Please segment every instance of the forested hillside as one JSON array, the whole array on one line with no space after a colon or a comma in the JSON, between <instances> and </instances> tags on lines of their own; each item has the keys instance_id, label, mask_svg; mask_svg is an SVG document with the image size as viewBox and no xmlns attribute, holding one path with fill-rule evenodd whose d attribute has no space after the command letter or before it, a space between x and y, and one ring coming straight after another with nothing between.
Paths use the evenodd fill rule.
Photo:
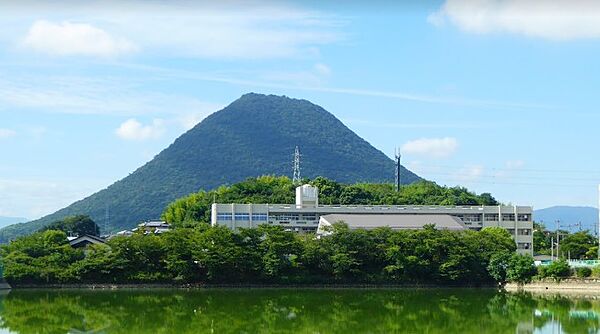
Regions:
<instances>
[{"instance_id":1,"label":"forested hillside","mask_svg":"<svg viewBox=\"0 0 600 334\"><path fill-rule=\"evenodd\" d=\"M475 194L462 187L444 187L429 181L421 181L402 186L398 193L391 183L371 183L343 184L322 177L318 177L312 180L304 180L319 188L319 204L325 204L414 205L497 205L498 203L489 193ZM161 217L168 222L180 227L210 222L210 205L215 201L222 203L295 203L294 185L290 179L286 177L263 176L258 178L252 178L230 186L223 186L211 191L200 191L177 200L169 205Z\"/></svg>"}]
</instances>

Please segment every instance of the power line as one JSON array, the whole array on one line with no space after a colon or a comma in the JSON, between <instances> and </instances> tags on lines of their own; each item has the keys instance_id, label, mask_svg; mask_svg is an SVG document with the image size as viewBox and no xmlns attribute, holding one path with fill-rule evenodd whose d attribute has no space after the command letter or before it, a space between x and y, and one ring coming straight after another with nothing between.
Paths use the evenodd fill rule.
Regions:
<instances>
[{"instance_id":1,"label":"power line","mask_svg":"<svg viewBox=\"0 0 600 334\"><path fill-rule=\"evenodd\" d=\"M486 167L486 169L497 171L516 172L537 172L560 173L579 173L598 174L600 177L600 170L579 170L557 169L544 169L522 168L518 168L496 167ZM459 169L463 169L466 167L463 165L426 165L427 167L438 168L448 168ZM420 167L424 165L419 165Z\"/></svg>"},{"instance_id":2,"label":"power line","mask_svg":"<svg viewBox=\"0 0 600 334\"><path fill-rule=\"evenodd\" d=\"M597 178L586 178L564 177L558 177L554 176L550 177L537 176L517 175L500 175L480 174L476 176L479 178L494 178L501 179L505 178L514 179L514 178L521 179L559 179L564 180L583 181L587 181L595 183L593 184L600 182L600 176ZM425 173L431 175L453 176L457 177L464 176L472 176L466 171L461 171L450 173L421 171L420 173Z\"/></svg>"}]
</instances>

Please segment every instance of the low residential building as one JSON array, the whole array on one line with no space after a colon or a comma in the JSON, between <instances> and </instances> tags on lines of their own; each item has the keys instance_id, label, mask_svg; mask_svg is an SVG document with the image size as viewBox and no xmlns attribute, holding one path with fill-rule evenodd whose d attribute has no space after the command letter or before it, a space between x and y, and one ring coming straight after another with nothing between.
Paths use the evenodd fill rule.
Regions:
<instances>
[{"instance_id":1,"label":"low residential building","mask_svg":"<svg viewBox=\"0 0 600 334\"><path fill-rule=\"evenodd\" d=\"M139 226L131 231L135 232L140 231L145 234L161 234L170 230L170 225L164 221L148 221L137 225Z\"/></svg>"},{"instance_id":2,"label":"low residential building","mask_svg":"<svg viewBox=\"0 0 600 334\"><path fill-rule=\"evenodd\" d=\"M314 233L318 231L321 218L328 215L344 215L348 221L348 216L361 215L352 221L360 221L371 226L387 226L394 223L397 229L403 224L409 224L406 218L397 218L401 216L411 216L415 219L414 226L422 226L425 221L435 219L438 223L442 223L442 218L436 216L448 216L458 219L467 229L478 230L484 227L493 226L501 227L507 230L513 237L520 253L533 254L533 209L529 206L447 206L391 205L320 205L318 199L318 188L308 185L304 185L296 188L296 204L241 204L231 203L227 204L213 203L211 210L211 224L225 226L235 230L239 228L252 228L262 224L282 226L287 230L302 233ZM390 219L386 218L383 222L381 218L388 215L392 215ZM335 218L324 219L329 223ZM445 217L444 222L449 222Z\"/></svg>"}]
</instances>

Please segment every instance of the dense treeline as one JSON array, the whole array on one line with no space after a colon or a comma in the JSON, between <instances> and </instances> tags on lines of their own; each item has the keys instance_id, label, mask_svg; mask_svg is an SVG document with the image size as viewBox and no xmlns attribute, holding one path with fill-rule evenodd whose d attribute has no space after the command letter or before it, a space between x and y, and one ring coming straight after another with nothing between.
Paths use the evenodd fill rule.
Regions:
<instances>
[{"instance_id":1,"label":"dense treeline","mask_svg":"<svg viewBox=\"0 0 600 334\"><path fill-rule=\"evenodd\" d=\"M280 284L357 283L394 283L481 284L507 280L526 281L532 276L533 262L531 257L516 256L514 242L508 232L499 228L487 228L480 231L453 232L436 229L432 226L417 231L392 231L389 227L372 230L349 230L344 223L336 224L331 235L319 239L312 235L300 235L285 231L279 227L267 226L235 232L223 227L213 227L203 224L195 228L181 228L159 235L136 234L130 237L115 237L105 245L95 245L83 250L70 247L64 232L49 230L20 238L2 247L2 263L6 280L13 284L76 283L134 283L161 282L184 283L276 283Z\"/></svg>"},{"instance_id":2,"label":"dense treeline","mask_svg":"<svg viewBox=\"0 0 600 334\"><path fill-rule=\"evenodd\" d=\"M56 230L65 232L68 236L81 236L85 235L100 236L100 228L89 216L85 215L76 215L67 217L61 220L56 221L45 227L41 229L41 231L50 230Z\"/></svg>"},{"instance_id":3,"label":"dense treeline","mask_svg":"<svg viewBox=\"0 0 600 334\"><path fill-rule=\"evenodd\" d=\"M365 183L349 185L340 183L321 177L304 181L319 188L319 202L324 205L335 204L402 205L498 205L497 201L488 193L477 195L461 187L443 187L429 181L421 181L408 185L402 186L398 193L392 184ZM223 186L211 191L201 191L180 199L170 204L163 213L162 218L176 226L193 226L199 223L210 223L210 207L213 202L226 203L294 203L295 186L289 178L285 177L264 176L254 178L229 186Z\"/></svg>"},{"instance_id":4,"label":"dense treeline","mask_svg":"<svg viewBox=\"0 0 600 334\"><path fill-rule=\"evenodd\" d=\"M589 230L579 231L574 233L564 230L559 230L557 235L560 235L559 250L558 250L560 257L575 259L598 259L598 240ZM552 255L552 245L553 240L556 246L557 233L554 231L550 231L541 223L535 223L533 234L534 248L537 254ZM554 252L557 251L555 245Z\"/></svg>"}]
</instances>

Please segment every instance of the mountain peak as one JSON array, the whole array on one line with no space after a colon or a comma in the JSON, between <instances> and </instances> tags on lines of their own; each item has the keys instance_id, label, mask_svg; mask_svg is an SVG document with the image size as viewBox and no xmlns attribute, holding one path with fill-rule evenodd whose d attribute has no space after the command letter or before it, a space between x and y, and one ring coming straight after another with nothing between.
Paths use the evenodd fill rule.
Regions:
<instances>
[{"instance_id":1,"label":"mountain peak","mask_svg":"<svg viewBox=\"0 0 600 334\"><path fill-rule=\"evenodd\" d=\"M152 160L125 178L102 190L55 213L33 222L9 227L0 231L0 239L5 239L15 235L30 232L68 215L81 214L89 215L98 222L103 222L106 208L111 210L110 230L130 228L143 220L158 218L167 204L179 197L204 189L209 190L225 184L232 184L250 177L265 175L291 175L294 149L298 145L302 155L301 163L302 177L312 178L322 176L344 183L367 182L394 182L394 164L391 159L354 133L333 115L319 106L307 101L282 96L247 93L223 109L209 116L189 131L181 136ZM403 168L402 177L403 183L410 183L420 179L414 174Z\"/></svg>"}]
</instances>

